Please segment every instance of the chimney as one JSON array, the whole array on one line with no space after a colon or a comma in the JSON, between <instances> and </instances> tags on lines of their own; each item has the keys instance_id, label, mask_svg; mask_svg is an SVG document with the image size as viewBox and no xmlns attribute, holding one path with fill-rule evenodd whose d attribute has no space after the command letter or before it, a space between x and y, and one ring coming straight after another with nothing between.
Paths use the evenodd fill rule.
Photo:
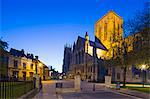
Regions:
<instances>
[{"instance_id":1,"label":"chimney","mask_svg":"<svg viewBox=\"0 0 150 99\"><path fill-rule=\"evenodd\" d=\"M38 56L34 56L36 57L34 58L38 60Z\"/></svg>"},{"instance_id":2,"label":"chimney","mask_svg":"<svg viewBox=\"0 0 150 99\"><path fill-rule=\"evenodd\" d=\"M28 54L27 52L27 58L31 57L30 56L29 52Z\"/></svg>"},{"instance_id":3,"label":"chimney","mask_svg":"<svg viewBox=\"0 0 150 99\"><path fill-rule=\"evenodd\" d=\"M24 54L24 49L21 50L22 54Z\"/></svg>"},{"instance_id":4,"label":"chimney","mask_svg":"<svg viewBox=\"0 0 150 99\"><path fill-rule=\"evenodd\" d=\"M32 60L34 57L32 53L31 56Z\"/></svg>"}]
</instances>

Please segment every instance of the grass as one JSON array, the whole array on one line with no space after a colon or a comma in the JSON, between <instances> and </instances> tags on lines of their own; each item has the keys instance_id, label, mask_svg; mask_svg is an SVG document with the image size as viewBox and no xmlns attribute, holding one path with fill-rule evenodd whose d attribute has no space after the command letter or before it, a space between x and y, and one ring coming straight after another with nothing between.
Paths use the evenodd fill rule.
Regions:
<instances>
[{"instance_id":1,"label":"grass","mask_svg":"<svg viewBox=\"0 0 150 99\"><path fill-rule=\"evenodd\" d=\"M150 93L150 87L142 87L130 86L125 86L127 87L123 87L121 88L126 88L132 90L134 90L146 93Z\"/></svg>"},{"instance_id":2,"label":"grass","mask_svg":"<svg viewBox=\"0 0 150 99\"><path fill-rule=\"evenodd\" d=\"M13 98L17 98L28 92L33 89L33 83L31 82L4 82L6 83L0 82L0 94L0 99L4 97L5 96L1 96L2 95L7 95L5 97L8 99Z\"/></svg>"}]
</instances>

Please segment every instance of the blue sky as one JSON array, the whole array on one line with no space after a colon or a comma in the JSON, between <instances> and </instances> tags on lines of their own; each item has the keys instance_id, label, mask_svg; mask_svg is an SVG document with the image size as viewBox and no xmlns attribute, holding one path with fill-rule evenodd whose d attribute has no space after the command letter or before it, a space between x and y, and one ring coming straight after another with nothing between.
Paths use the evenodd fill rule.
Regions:
<instances>
[{"instance_id":1,"label":"blue sky","mask_svg":"<svg viewBox=\"0 0 150 99\"><path fill-rule=\"evenodd\" d=\"M93 41L94 35L94 23L105 14L110 10L113 10L125 20L132 17L137 11L143 8L144 4L147 0L0 0L0 35L3 39L9 43L9 48L23 49L27 52L32 53L39 56L40 59L47 65L52 65L57 70L61 71L63 60L63 52L65 43L72 44L76 40L78 35L85 37L84 36L87 30L90 36Z\"/></svg>"}]
</instances>

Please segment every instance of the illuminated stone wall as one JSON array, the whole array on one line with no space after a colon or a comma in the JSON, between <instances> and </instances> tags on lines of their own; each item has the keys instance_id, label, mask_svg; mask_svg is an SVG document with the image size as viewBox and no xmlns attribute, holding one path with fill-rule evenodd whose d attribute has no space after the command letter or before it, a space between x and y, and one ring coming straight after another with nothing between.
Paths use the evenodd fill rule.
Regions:
<instances>
[{"instance_id":1,"label":"illuminated stone wall","mask_svg":"<svg viewBox=\"0 0 150 99\"><path fill-rule=\"evenodd\" d=\"M114 12L113 11L109 11L109 12L96 22L95 27L95 36L105 45L108 50L108 52L103 54L105 54L104 58L105 56L105 59L109 59L114 56L115 58L117 51L117 47L120 47L121 49L121 44L123 36L123 28L122 30L123 19Z\"/></svg>"}]
</instances>

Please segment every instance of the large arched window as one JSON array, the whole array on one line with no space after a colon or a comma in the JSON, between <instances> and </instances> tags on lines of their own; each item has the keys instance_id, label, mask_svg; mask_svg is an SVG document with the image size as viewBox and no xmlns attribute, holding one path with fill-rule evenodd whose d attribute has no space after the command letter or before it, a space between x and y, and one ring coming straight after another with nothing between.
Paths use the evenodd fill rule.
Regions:
<instances>
[{"instance_id":1,"label":"large arched window","mask_svg":"<svg viewBox=\"0 0 150 99\"><path fill-rule=\"evenodd\" d=\"M113 33L115 33L115 28L116 30L115 25L115 20L113 23Z\"/></svg>"},{"instance_id":2,"label":"large arched window","mask_svg":"<svg viewBox=\"0 0 150 99\"><path fill-rule=\"evenodd\" d=\"M79 59L79 65L81 62L81 52L78 53Z\"/></svg>"},{"instance_id":3,"label":"large arched window","mask_svg":"<svg viewBox=\"0 0 150 99\"><path fill-rule=\"evenodd\" d=\"M82 63L84 63L84 51L82 51Z\"/></svg>"},{"instance_id":4,"label":"large arched window","mask_svg":"<svg viewBox=\"0 0 150 99\"><path fill-rule=\"evenodd\" d=\"M77 60L77 54L75 54L76 59L75 57L76 65L78 63Z\"/></svg>"},{"instance_id":5,"label":"large arched window","mask_svg":"<svg viewBox=\"0 0 150 99\"><path fill-rule=\"evenodd\" d=\"M105 21L104 26L104 40L107 40L107 23Z\"/></svg>"},{"instance_id":6,"label":"large arched window","mask_svg":"<svg viewBox=\"0 0 150 99\"><path fill-rule=\"evenodd\" d=\"M100 35L102 27L101 26L100 24L99 27L99 32L98 30L99 33L98 34Z\"/></svg>"}]
</instances>

